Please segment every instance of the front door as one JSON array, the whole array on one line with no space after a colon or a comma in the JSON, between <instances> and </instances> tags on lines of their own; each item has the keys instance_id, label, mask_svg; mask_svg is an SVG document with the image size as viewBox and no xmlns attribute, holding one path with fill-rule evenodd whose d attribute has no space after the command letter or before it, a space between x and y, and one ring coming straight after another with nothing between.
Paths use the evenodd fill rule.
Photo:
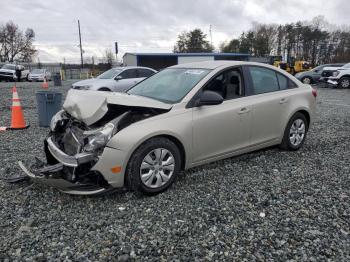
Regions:
<instances>
[{"instance_id":1,"label":"front door","mask_svg":"<svg viewBox=\"0 0 350 262\"><path fill-rule=\"evenodd\" d=\"M249 98L244 96L244 85L243 76L239 68L234 68L220 73L203 88L203 90L209 90L218 92L225 99L222 104L209 106L201 106L193 108L193 159L194 163L221 156L228 154L242 148L249 146L250 139L251 112L252 108Z\"/></svg>"}]
</instances>

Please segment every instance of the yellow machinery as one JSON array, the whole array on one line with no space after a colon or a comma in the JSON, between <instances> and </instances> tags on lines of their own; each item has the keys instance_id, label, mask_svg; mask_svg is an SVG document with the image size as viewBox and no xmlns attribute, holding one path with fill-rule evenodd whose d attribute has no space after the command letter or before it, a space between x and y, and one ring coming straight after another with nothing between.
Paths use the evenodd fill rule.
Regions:
<instances>
[{"instance_id":1,"label":"yellow machinery","mask_svg":"<svg viewBox=\"0 0 350 262\"><path fill-rule=\"evenodd\" d=\"M270 63L276 67L277 67L290 73L293 75L299 72L308 71L312 69L312 68L309 62L301 60L296 60L293 58L288 58L289 62L286 62L282 61L282 57L280 56L272 56L270 59Z\"/></svg>"}]
</instances>

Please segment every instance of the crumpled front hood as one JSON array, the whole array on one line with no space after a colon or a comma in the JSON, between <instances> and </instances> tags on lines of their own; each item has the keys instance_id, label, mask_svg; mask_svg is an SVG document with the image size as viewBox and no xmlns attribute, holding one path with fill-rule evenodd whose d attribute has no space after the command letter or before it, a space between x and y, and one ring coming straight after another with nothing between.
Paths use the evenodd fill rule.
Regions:
<instances>
[{"instance_id":1,"label":"crumpled front hood","mask_svg":"<svg viewBox=\"0 0 350 262\"><path fill-rule=\"evenodd\" d=\"M168 110L172 108L172 104L167 104L156 100L140 96L130 95L126 93L113 92L93 91L84 91L71 89L68 93L65 101L63 105L63 109L69 113L70 115L79 120L84 122L87 125L91 125L99 120L107 113L108 109L107 105L110 104L134 107L142 107L160 109Z\"/></svg>"}]
</instances>

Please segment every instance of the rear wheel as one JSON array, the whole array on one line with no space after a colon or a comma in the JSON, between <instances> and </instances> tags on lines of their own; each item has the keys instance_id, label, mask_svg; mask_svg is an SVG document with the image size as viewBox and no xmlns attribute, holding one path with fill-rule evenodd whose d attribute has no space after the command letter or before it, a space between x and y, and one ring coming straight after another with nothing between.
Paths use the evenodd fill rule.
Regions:
<instances>
[{"instance_id":1,"label":"rear wheel","mask_svg":"<svg viewBox=\"0 0 350 262\"><path fill-rule=\"evenodd\" d=\"M308 123L306 118L302 113L298 112L297 111L289 121L286 127L283 138L282 142L280 145L281 148L287 150L297 150L302 147L303 144L306 138L306 136L308 129Z\"/></svg>"},{"instance_id":2,"label":"rear wheel","mask_svg":"<svg viewBox=\"0 0 350 262\"><path fill-rule=\"evenodd\" d=\"M341 88L349 88L350 86L350 78L348 77L342 77L339 82L338 86Z\"/></svg>"},{"instance_id":3,"label":"rear wheel","mask_svg":"<svg viewBox=\"0 0 350 262\"><path fill-rule=\"evenodd\" d=\"M133 154L129 161L126 176L126 181L127 185L130 189L139 191L148 194L157 194L167 189L174 181L180 171L181 163L180 151L172 141L166 138L158 137L159 138L154 138L147 141L138 148Z\"/></svg>"},{"instance_id":4,"label":"rear wheel","mask_svg":"<svg viewBox=\"0 0 350 262\"><path fill-rule=\"evenodd\" d=\"M303 77L301 81L305 84L312 84L313 82L311 78L309 77L304 77L304 79Z\"/></svg>"}]
</instances>

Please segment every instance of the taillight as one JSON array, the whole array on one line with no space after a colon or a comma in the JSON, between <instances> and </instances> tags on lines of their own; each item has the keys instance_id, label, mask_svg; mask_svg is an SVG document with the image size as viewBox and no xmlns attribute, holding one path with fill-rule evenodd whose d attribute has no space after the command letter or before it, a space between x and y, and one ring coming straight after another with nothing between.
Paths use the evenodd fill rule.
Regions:
<instances>
[{"instance_id":1,"label":"taillight","mask_svg":"<svg viewBox=\"0 0 350 262\"><path fill-rule=\"evenodd\" d=\"M312 88L312 94L316 99L317 95L317 90L314 88Z\"/></svg>"}]
</instances>

